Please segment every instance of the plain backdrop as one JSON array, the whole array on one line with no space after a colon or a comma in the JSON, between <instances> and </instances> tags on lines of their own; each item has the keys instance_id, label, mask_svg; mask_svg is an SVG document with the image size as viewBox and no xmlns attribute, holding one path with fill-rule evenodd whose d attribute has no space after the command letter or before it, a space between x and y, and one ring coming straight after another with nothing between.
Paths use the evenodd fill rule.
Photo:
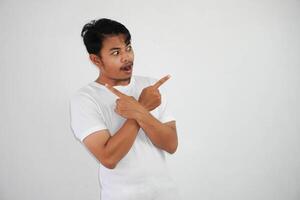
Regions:
<instances>
[{"instance_id":1,"label":"plain backdrop","mask_svg":"<svg viewBox=\"0 0 300 200\"><path fill-rule=\"evenodd\" d=\"M83 25L91 20L104 17L114 19L126 25L131 32L135 55L134 74L159 78L170 73L172 77L163 87L168 91L170 105L176 118L179 138L179 146L176 153L168 157L168 165L185 199L198 200L300 200L300 14L300 0L254 0L250 1L240 0L151 1L91 0L80 1L68 0L29 1L0 0L0 76L1 97L0 102L0 200L59 200L63 199L82 200L99 200L98 163L76 139L70 129L69 98L76 90L97 78L98 72L89 60L80 33Z\"/></svg>"}]
</instances>

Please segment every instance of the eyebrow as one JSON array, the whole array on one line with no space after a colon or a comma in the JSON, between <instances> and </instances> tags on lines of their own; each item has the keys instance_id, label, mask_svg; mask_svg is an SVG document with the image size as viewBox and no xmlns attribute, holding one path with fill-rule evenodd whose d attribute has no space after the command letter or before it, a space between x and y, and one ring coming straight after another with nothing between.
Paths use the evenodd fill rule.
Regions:
<instances>
[{"instance_id":1,"label":"eyebrow","mask_svg":"<svg viewBox=\"0 0 300 200\"><path fill-rule=\"evenodd\" d=\"M120 50L120 48L112 48L108 51Z\"/></svg>"},{"instance_id":2,"label":"eyebrow","mask_svg":"<svg viewBox=\"0 0 300 200\"><path fill-rule=\"evenodd\" d=\"M120 50L122 48L114 47L109 50L109 51ZM126 46L131 45L131 43L127 43L129 44L126 44Z\"/></svg>"}]
</instances>

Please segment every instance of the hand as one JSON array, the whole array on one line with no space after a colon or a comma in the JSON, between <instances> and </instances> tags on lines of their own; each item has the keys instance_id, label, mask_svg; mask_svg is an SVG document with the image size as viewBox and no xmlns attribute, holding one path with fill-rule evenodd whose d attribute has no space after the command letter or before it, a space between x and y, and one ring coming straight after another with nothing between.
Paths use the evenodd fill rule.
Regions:
<instances>
[{"instance_id":1,"label":"hand","mask_svg":"<svg viewBox=\"0 0 300 200\"><path fill-rule=\"evenodd\" d=\"M139 100L140 104L144 106L148 111L152 111L153 110L161 104L161 95L158 89L158 88L170 78L170 75L168 75L162 78L153 85L147 87L143 89L139 97Z\"/></svg>"},{"instance_id":2,"label":"hand","mask_svg":"<svg viewBox=\"0 0 300 200\"><path fill-rule=\"evenodd\" d=\"M107 84L106 87L113 93L119 97L120 98L116 99L116 105L115 112L121 116L128 119L137 119L141 114L145 114L148 112L133 96L129 96L125 94L124 94L118 90Z\"/></svg>"}]
</instances>

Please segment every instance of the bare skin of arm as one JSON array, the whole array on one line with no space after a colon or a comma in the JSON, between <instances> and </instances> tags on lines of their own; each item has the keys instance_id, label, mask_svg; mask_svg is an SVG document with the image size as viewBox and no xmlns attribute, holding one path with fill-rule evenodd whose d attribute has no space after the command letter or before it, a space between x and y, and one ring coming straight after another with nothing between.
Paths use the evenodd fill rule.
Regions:
<instances>
[{"instance_id":1,"label":"bare skin of arm","mask_svg":"<svg viewBox=\"0 0 300 200\"><path fill-rule=\"evenodd\" d=\"M171 154L175 153L176 150L178 145L178 141L176 128L175 121L173 121L166 123L162 123L157 119L149 113L145 113L143 114L142 114L138 117L137 122L147 135L155 146L164 150Z\"/></svg>"}]
</instances>

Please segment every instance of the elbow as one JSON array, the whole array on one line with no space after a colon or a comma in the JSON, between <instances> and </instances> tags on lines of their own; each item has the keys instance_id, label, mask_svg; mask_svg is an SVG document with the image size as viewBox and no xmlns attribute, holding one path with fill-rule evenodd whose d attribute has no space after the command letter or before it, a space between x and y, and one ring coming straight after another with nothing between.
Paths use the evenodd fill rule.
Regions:
<instances>
[{"instance_id":1,"label":"elbow","mask_svg":"<svg viewBox=\"0 0 300 200\"><path fill-rule=\"evenodd\" d=\"M116 165L110 165L108 166L109 165L105 166L107 168L112 170L115 169Z\"/></svg>"},{"instance_id":2,"label":"elbow","mask_svg":"<svg viewBox=\"0 0 300 200\"><path fill-rule=\"evenodd\" d=\"M116 165L116 163L105 161L107 162L102 162L103 166L104 166L109 169L115 169Z\"/></svg>"},{"instance_id":3,"label":"elbow","mask_svg":"<svg viewBox=\"0 0 300 200\"><path fill-rule=\"evenodd\" d=\"M116 165L117 167L117 162L116 162L111 159L107 158L107 159L102 160L101 164L105 167L109 169L115 169Z\"/></svg>"},{"instance_id":4,"label":"elbow","mask_svg":"<svg viewBox=\"0 0 300 200\"><path fill-rule=\"evenodd\" d=\"M169 155L170 154L174 154L176 152L177 148L172 149L168 150Z\"/></svg>"},{"instance_id":5,"label":"elbow","mask_svg":"<svg viewBox=\"0 0 300 200\"><path fill-rule=\"evenodd\" d=\"M176 131L175 134L172 135L172 139L171 137L169 140L168 150L165 150L170 154L174 154L176 152L178 145L178 139Z\"/></svg>"},{"instance_id":6,"label":"elbow","mask_svg":"<svg viewBox=\"0 0 300 200\"><path fill-rule=\"evenodd\" d=\"M175 144L169 146L171 147L167 149L169 150L165 150L170 154L174 154L176 152L178 145L177 141Z\"/></svg>"}]
</instances>

